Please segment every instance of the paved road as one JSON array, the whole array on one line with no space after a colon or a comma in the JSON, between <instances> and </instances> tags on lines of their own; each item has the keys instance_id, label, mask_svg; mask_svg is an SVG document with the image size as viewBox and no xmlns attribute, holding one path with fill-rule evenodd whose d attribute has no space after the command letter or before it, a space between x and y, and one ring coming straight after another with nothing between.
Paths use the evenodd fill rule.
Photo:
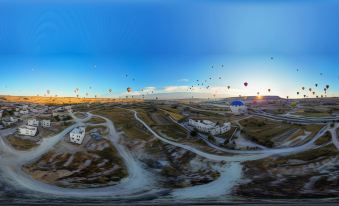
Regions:
<instances>
[{"instance_id":1,"label":"paved road","mask_svg":"<svg viewBox=\"0 0 339 206\"><path fill-rule=\"evenodd\" d=\"M259 111L249 111L249 115L250 114L254 116L257 116L266 118L281 121L287 121L292 123L305 124L326 124L330 123L334 121L338 121L339 119L338 117L319 117L319 118L297 117L285 116L275 115Z\"/></svg>"}]
</instances>

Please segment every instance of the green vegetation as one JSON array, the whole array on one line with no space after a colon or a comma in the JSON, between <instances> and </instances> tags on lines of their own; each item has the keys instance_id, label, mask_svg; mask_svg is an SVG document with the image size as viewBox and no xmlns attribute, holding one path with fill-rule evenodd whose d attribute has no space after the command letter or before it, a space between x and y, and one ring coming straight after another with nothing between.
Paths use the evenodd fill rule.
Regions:
<instances>
[{"instance_id":1,"label":"green vegetation","mask_svg":"<svg viewBox=\"0 0 339 206\"><path fill-rule=\"evenodd\" d=\"M330 142L332 137L331 136L330 132L327 131L327 132L316 141L315 142L316 145L320 145Z\"/></svg>"}]
</instances>

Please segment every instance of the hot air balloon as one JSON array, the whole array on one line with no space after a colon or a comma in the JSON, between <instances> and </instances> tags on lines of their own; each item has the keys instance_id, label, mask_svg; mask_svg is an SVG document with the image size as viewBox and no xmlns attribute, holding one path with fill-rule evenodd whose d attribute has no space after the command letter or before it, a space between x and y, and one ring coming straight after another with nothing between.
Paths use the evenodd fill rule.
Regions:
<instances>
[{"instance_id":1,"label":"hot air balloon","mask_svg":"<svg viewBox=\"0 0 339 206\"><path fill-rule=\"evenodd\" d=\"M260 93L258 91L257 93L258 97Z\"/></svg>"},{"instance_id":2,"label":"hot air balloon","mask_svg":"<svg viewBox=\"0 0 339 206\"><path fill-rule=\"evenodd\" d=\"M50 94L50 90L47 90L47 94L49 95Z\"/></svg>"},{"instance_id":3,"label":"hot air balloon","mask_svg":"<svg viewBox=\"0 0 339 206\"><path fill-rule=\"evenodd\" d=\"M297 95L299 95L299 92L297 92Z\"/></svg>"},{"instance_id":4,"label":"hot air balloon","mask_svg":"<svg viewBox=\"0 0 339 206\"><path fill-rule=\"evenodd\" d=\"M109 93L112 93L112 89L109 89Z\"/></svg>"},{"instance_id":5,"label":"hot air balloon","mask_svg":"<svg viewBox=\"0 0 339 206\"><path fill-rule=\"evenodd\" d=\"M312 90L310 87L309 89L310 93Z\"/></svg>"},{"instance_id":6,"label":"hot air balloon","mask_svg":"<svg viewBox=\"0 0 339 206\"><path fill-rule=\"evenodd\" d=\"M272 91L270 90L272 89L268 89L268 92Z\"/></svg>"},{"instance_id":7,"label":"hot air balloon","mask_svg":"<svg viewBox=\"0 0 339 206\"><path fill-rule=\"evenodd\" d=\"M227 86L228 89L230 89L230 86Z\"/></svg>"},{"instance_id":8,"label":"hot air balloon","mask_svg":"<svg viewBox=\"0 0 339 206\"><path fill-rule=\"evenodd\" d=\"M285 97L288 99L289 99L289 96Z\"/></svg>"},{"instance_id":9,"label":"hot air balloon","mask_svg":"<svg viewBox=\"0 0 339 206\"><path fill-rule=\"evenodd\" d=\"M319 85L316 83L315 86L316 87Z\"/></svg>"},{"instance_id":10,"label":"hot air balloon","mask_svg":"<svg viewBox=\"0 0 339 206\"><path fill-rule=\"evenodd\" d=\"M305 87L302 87L302 90L305 90Z\"/></svg>"},{"instance_id":11,"label":"hot air balloon","mask_svg":"<svg viewBox=\"0 0 339 206\"><path fill-rule=\"evenodd\" d=\"M248 85L248 83L246 82L244 82L244 86L247 87Z\"/></svg>"},{"instance_id":12,"label":"hot air balloon","mask_svg":"<svg viewBox=\"0 0 339 206\"><path fill-rule=\"evenodd\" d=\"M131 92L132 90L129 86L127 89L128 92Z\"/></svg>"},{"instance_id":13,"label":"hot air balloon","mask_svg":"<svg viewBox=\"0 0 339 206\"><path fill-rule=\"evenodd\" d=\"M304 96L305 99L306 97L306 95L302 95Z\"/></svg>"},{"instance_id":14,"label":"hot air balloon","mask_svg":"<svg viewBox=\"0 0 339 206\"><path fill-rule=\"evenodd\" d=\"M313 90L312 94L315 95L315 92Z\"/></svg>"},{"instance_id":15,"label":"hot air balloon","mask_svg":"<svg viewBox=\"0 0 339 206\"><path fill-rule=\"evenodd\" d=\"M326 89L329 89L329 85L326 85Z\"/></svg>"},{"instance_id":16,"label":"hot air balloon","mask_svg":"<svg viewBox=\"0 0 339 206\"><path fill-rule=\"evenodd\" d=\"M221 79L221 77L218 78Z\"/></svg>"}]
</instances>

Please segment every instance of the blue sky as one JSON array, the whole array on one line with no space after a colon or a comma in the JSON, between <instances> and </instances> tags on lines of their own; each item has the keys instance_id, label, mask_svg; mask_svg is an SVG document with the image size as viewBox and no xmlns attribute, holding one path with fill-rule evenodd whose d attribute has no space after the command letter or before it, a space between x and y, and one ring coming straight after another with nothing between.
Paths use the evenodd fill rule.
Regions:
<instances>
[{"instance_id":1,"label":"blue sky","mask_svg":"<svg viewBox=\"0 0 339 206\"><path fill-rule=\"evenodd\" d=\"M224 96L266 94L268 87L272 90L271 94L294 97L302 86L320 91L326 84L330 85L329 96L338 96L339 92L339 39L339 26L336 21L339 17L339 1L293 1L239 0L221 1L217 0L177 1L159 1L155 0L133 1L112 1L108 0L90 1L36 1L2 0L0 4L0 70L2 78L0 85L0 94L27 95L45 94L47 89L60 96L74 96L74 89L79 87L81 96L86 94L104 96L124 96L128 87L132 87L136 95L152 90L156 92L185 92L189 86L195 85L194 93L206 93ZM213 78L205 83L212 89L198 88L196 80L202 81ZM242 84L246 81L250 84L246 89ZM231 85L231 90L225 90L226 85ZM108 94L109 87L113 90L112 94ZM319 84L318 88L313 87L315 83Z\"/></svg>"}]
</instances>

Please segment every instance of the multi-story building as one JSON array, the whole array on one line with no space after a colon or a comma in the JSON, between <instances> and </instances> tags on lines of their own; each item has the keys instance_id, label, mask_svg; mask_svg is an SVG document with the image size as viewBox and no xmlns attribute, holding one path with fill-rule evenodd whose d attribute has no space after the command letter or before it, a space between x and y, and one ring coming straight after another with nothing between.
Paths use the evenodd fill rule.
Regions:
<instances>
[{"instance_id":1,"label":"multi-story building","mask_svg":"<svg viewBox=\"0 0 339 206\"><path fill-rule=\"evenodd\" d=\"M44 127L50 127L51 125L51 121L49 120L42 120L41 122L41 126Z\"/></svg>"},{"instance_id":2,"label":"multi-story building","mask_svg":"<svg viewBox=\"0 0 339 206\"><path fill-rule=\"evenodd\" d=\"M70 133L70 142L78 144L82 144L83 141L85 136L85 127L76 127L78 128L74 128Z\"/></svg>"},{"instance_id":3,"label":"multi-story building","mask_svg":"<svg viewBox=\"0 0 339 206\"><path fill-rule=\"evenodd\" d=\"M18 130L20 135L33 136L35 136L37 133L37 127L29 126L25 125L18 128Z\"/></svg>"},{"instance_id":4,"label":"multi-story building","mask_svg":"<svg viewBox=\"0 0 339 206\"><path fill-rule=\"evenodd\" d=\"M228 122L226 122L222 125L212 122L208 120L195 120L189 119L189 125L197 129L198 131L211 134L212 135L217 135L222 134L230 130L231 126L232 125Z\"/></svg>"},{"instance_id":5,"label":"multi-story building","mask_svg":"<svg viewBox=\"0 0 339 206\"><path fill-rule=\"evenodd\" d=\"M35 127L39 126L39 121L35 119L28 119L27 124L29 126L35 126Z\"/></svg>"}]
</instances>

